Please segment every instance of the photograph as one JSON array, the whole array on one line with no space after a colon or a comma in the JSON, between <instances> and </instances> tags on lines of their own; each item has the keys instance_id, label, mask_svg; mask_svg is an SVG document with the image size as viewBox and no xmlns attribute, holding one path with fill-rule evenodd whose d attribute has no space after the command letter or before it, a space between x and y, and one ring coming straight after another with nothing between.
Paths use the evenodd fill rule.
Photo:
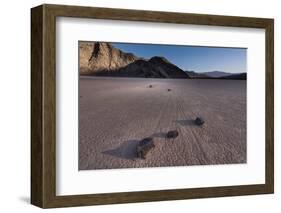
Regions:
<instances>
[{"instance_id":1,"label":"photograph","mask_svg":"<svg viewBox=\"0 0 281 213\"><path fill-rule=\"evenodd\" d=\"M194 199L269 194L274 194L274 79L274 37L275 21L272 15L242 14L241 12L222 15L217 11L217 6L209 5L210 10L202 13L174 10L139 7L111 7L43 4L31 8L31 16L29 26L31 38L30 59L30 115L30 180L29 184L30 204L42 208L53 208Z\"/></svg>"},{"instance_id":2,"label":"photograph","mask_svg":"<svg viewBox=\"0 0 281 213\"><path fill-rule=\"evenodd\" d=\"M241 47L196 46L192 45L106 42L101 41L77 41L79 66L77 75L79 75L78 114L79 129L78 142L78 170L118 169L189 166L209 166L231 164L247 164L247 48Z\"/></svg>"}]
</instances>

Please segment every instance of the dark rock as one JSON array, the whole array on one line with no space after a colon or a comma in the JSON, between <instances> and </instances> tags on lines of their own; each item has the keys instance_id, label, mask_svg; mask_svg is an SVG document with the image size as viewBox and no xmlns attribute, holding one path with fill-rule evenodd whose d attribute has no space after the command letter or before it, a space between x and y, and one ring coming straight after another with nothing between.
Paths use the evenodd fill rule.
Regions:
<instances>
[{"instance_id":1,"label":"dark rock","mask_svg":"<svg viewBox=\"0 0 281 213\"><path fill-rule=\"evenodd\" d=\"M149 88L152 88L154 86L150 85L149 84Z\"/></svg>"},{"instance_id":2,"label":"dark rock","mask_svg":"<svg viewBox=\"0 0 281 213\"><path fill-rule=\"evenodd\" d=\"M171 91L171 89L166 90L169 91Z\"/></svg>"},{"instance_id":3,"label":"dark rock","mask_svg":"<svg viewBox=\"0 0 281 213\"><path fill-rule=\"evenodd\" d=\"M166 136L166 137L170 139L171 138L176 138L179 134L177 130L171 130L173 131L169 131Z\"/></svg>"},{"instance_id":4,"label":"dark rock","mask_svg":"<svg viewBox=\"0 0 281 213\"><path fill-rule=\"evenodd\" d=\"M197 117L194 122L195 122L196 125L201 126L206 122L202 119L204 118L198 117Z\"/></svg>"},{"instance_id":5,"label":"dark rock","mask_svg":"<svg viewBox=\"0 0 281 213\"><path fill-rule=\"evenodd\" d=\"M145 138L140 141L137 146L137 155L140 159L141 158L145 159L147 154L148 154L148 152L152 150L155 146L153 139L154 138L149 137L147 138Z\"/></svg>"}]
</instances>

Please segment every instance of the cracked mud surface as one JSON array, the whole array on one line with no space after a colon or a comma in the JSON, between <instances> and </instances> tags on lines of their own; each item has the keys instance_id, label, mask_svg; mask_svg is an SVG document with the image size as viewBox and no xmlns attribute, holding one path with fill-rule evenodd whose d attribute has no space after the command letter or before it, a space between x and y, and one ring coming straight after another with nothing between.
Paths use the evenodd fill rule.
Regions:
<instances>
[{"instance_id":1,"label":"cracked mud surface","mask_svg":"<svg viewBox=\"0 0 281 213\"><path fill-rule=\"evenodd\" d=\"M79 170L125 168L156 167L198 165L246 163L246 81L241 80L167 79L119 78L87 77L80 77L79 106ZM147 156L145 160L136 157L136 147L139 141L146 137L153 137L156 146ZM179 136L174 139L166 139L165 134L170 130L178 130ZM193 120L198 116L204 118L205 124L201 127L195 125ZM150 89L149 85L154 85Z\"/></svg>"}]
</instances>

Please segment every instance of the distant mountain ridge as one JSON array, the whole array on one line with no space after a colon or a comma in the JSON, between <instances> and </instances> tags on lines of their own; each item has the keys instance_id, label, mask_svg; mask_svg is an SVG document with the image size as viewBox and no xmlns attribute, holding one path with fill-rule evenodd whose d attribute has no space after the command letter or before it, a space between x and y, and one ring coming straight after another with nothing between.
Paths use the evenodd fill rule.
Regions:
<instances>
[{"instance_id":1,"label":"distant mountain ridge","mask_svg":"<svg viewBox=\"0 0 281 213\"><path fill-rule=\"evenodd\" d=\"M232 74L232 73L225 72L221 71L211 71L209 72L203 72L202 74L206 75L210 77L218 78L228 76Z\"/></svg>"},{"instance_id":2,"label":"distant mountain ridge","mask_svg":"<svg viewBox=\"0 0 281 213\"><path fill-rule=\"evenodd\" d=\"M104 42L79 42L79 55L80 59L79 68L80 75L108 76L125 77L133 77L156 78L190 78L188 74L178 67L167 60L165 57L155 56L147 60L142 58L138 57L131 53L126 53L117 48L113 47L110 43Z\"/></svg>"},{"instance_id":3,"label":"distant mountain ridge","mask_svg":"<svg viewBox=\"0 0 281 213\"><path fill-rule=\"evenodd\" d=\"M246 80L247 78L247 74L245 73L231 73L219 71L215 71L199 73L194 71L185 71L191 78L196 79L225 79L242 80Z\"/></svg>"},{"instance_id":4,"label":"distant mountain ridge","mask_svg":"<svg viewBox=\"0 0 281 213\"><path fill-rule=\"evenodd\" d=\"M203 73L198 73L194 71L184 71L192 78L209 78L209 76Z\"/></svg>"},{"instance_id":5,"label":"distant mountain ridge","mask_svg":"<svg viewBox=\"0 0 281 213\"><path fill-rule=\"evenodd\" d=\"M247 74L245 73L239 73L237 74L233 74L226 76L220 77L221 79L225 79L240 80L246 80L247 78Z\"/></svg>"}]
</instances>

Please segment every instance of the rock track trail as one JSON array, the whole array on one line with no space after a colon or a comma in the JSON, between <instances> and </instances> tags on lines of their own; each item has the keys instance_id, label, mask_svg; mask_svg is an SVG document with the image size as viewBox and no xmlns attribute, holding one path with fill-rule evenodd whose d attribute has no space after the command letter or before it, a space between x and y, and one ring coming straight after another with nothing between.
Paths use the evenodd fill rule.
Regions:
<instances>
[{"instance_id":1,"label":"rock track trail","mask_svg":"<svg viewBox=\"0 0 281 213\"><path fill-rule=\"evenodd\" d=\"M79 170L126 168L157 167L199 165L246 163L246 81L234 80L205 80L122 78L80 77L79 126ZM147 156L145 160L136 157L136 147L139 141L146 137L153 137L156 146ZM165 134L170 130L178 130L179 136L174 139L166 139ZM196 126L193 121L198 116L202 116L206 122L202 127Z\"/></svg>"}]
</instances>

